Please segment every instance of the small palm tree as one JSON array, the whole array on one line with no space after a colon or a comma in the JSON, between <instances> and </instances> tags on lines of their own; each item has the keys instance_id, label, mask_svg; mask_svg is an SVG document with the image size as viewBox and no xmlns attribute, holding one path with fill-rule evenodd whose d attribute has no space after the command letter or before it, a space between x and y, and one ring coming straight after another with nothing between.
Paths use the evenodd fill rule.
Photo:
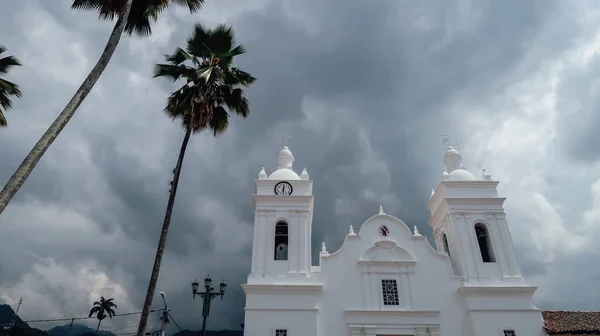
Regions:
<instances>
[{"instance_id":1,"label":"small palm tree","mask_svg":"<svg viewBox=\"0 0 600 336\"><path fill-rule=\"evenodd\" d=\"M146 321L158 279L162 257L164 251L184 157L191 134L210 129L214 136L225 131L229 123L229 110L245 118L250 114L249 104L240 86L250 86L256 79L248 73L232 66L234 57L245 53L245 48L241 45L235 46L234 34L231 28L221 24L215 29L206 29L198 23L191 38L188 39L186 50L178 48L174 54L166 56L167 64L156 65L155 77L167 77L175 81L183 79L185 84L169 96L165 112L174 119L181 119L185 134L173 174L165 216L143 309L140 325Z\"/></svg>"},{"instance_id":2,"label":"small palm tree","mask_svg":"<svg viewBox=\"0 0 600 336\"><path fill-rule=\"evenodd\" d=\"M22 94L18 86L10 81L0 78L0 127L3 127L7 125L7 121L3 113L12 107L12 102L9 96L14 96L20 98ZM12 56L8 56L6 57L0 58L0 75L4 75L7 74L9 69L14 66L20 66L21 64L18 59ZM5 46L0 45L0 55L4 53L6 50Z\"/></svg>"},{"instance_id":3,"label":"small palm tree","mask_svg":"<svg viewBox=\"0 0 600 336\"><path fill-rule=\"evenodd\" d=\"M94 86L106 68L120 41L123 31L130 35L135 34L144 36L151 35L151 20L156 20L159 14L172 3L187 6L191 13L199 11L205 0L73 0L72 9L92 10L98 12L101 19L112 20L117 19L114 28L98 61L61 113L37 142L0 192L0 215L24 183L44 154L67 124Z\"/></svg>"},{"instance_id":4,"label":"small palm tree","mask_svg":"<svg viewBox=\"0 0 600 336\"><path fill-rule=\"evenodd\" d=\"M94 302L93 306L89 313L89 317L92 317L95 313L98 320L98 323L96 331L96 335L98 334L100 325L103 319L107 318L107 313L110 319L112 319L112 316L116 315L114 310L118 306L112 302L113 298L106 300L102 296L99 301Z\"/></svg>"}]
</instances>

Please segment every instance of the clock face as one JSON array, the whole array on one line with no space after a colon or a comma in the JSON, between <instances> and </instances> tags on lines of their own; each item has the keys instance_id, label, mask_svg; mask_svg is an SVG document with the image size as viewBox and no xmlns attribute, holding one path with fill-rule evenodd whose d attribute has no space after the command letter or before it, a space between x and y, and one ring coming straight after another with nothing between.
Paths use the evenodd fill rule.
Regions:
<instances>
[{"instance_id":1,"label":"clock face","mask_svg":"<svg viewBox=\"0 0 600 336\"><path fill-rule=\"evenodd\" d=\"M287 196L292 194L293 190L293 188L291 184L287 182L283 181L278 183L274 186L274 191L276 195L280 195Z\"/></svg>"},{"instance_id":2,"label":"clock face","mask_svg":"<svg viewBox=\"0 0 600 336\"><path fill-rule=\"evenodd\" d=\"M389 228L388 230L387 226L383 225L384 226L381 226L379 230L381 235L384 237L387 237L389 234Z\"/></svg>"}]
</instances>

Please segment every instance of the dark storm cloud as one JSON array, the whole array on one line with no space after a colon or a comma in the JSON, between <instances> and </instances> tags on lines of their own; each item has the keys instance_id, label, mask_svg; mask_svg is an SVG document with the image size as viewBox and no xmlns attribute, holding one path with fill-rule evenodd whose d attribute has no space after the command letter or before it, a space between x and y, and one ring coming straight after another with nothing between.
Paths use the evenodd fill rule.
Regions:
<instances>
[{"instance_id":1,"label":"dark storm cloud","mask_svg":"<svg viewBox=\"0 0 600 336\"><path fill-rule=\"evenodd\" d=\"M216 139L203 135L193 137L185 162L158 288L171 288L168 294L175 317L182 328L198 328L199 302L191 300L189 282L210 272L217 282L223 276L231 284L226 299L215 304L210 324L216 327L234 327L243 322L244 295L239 284L244 283L249 269L250 238L234 243L234 238L249 230L232 231L230 243L219 240L226 224L234 219L241 228L253 225L252 183L262 165L271 173L275 167L276 135L291 131L290 147L296 158L294 165L298 172L305 166L315 184L313 251L317 256L320 240L326 240L330 251L338 249L350 224L357 227L376 211L380 202L394 215L429 236L427 203L431 189L439 182L441 152L440 133L459 127L456 120L448 117L447 108L455 95L488 96L519 76L519 66L532 43L558 14L556 2L522 1L435 2L373 1L271 1L262 9L243 12L233 20L238 42L245 45L249 51L236 62L259 79L247 92L253 114L246 121L234 117L231 132ZM135 307L142 304L164 213L169 181L183 133L177 120L174 125L162 112L167 94L177 86L160 79L150 79L153 65L184 43L194 27L180 23L169 11L164 18L177 27L166 43L125 38L98 86L14 200L14 204L25 204L30 198L74 206L104 232L123 231L131 245L111 246L106 252L94 249L68 250L30 247L34 251L71 264L93 258L111 277L122 277ZM95 13L78 13L62 8L39 1L26 6L45 6L68 30L79 30L86 56L94 63L111 28L110 22L96 22ZM21 84L30 96L18 102L22 114L29 109L49 123L75 88L53 85L52 78L30 77ZM0 181L6 180L36 138L34 134L24 146L0 148ZM67 157L75 142L81 139L90 155L89 161L73 159L64 171L48 156ZM24 274L36 258L21 255L22 264L0 262L11 274L0 273L0 282L16 281L17 274ZM526 274L544 273L534 261L523 265ZM142 77L142 85L127 84L130 72ZM209 200L225 209L198 210ZM560 40L555 48L560 50L570 43ZM97 187L86 185L85 180L97 181ZM316 120L306 126L307 113ZM336 211L339 201L346 210ZM89 199L92 206L85 207L83 200ZM542 51L553 52L551 45Z\"/></svg>"}]
</instances>

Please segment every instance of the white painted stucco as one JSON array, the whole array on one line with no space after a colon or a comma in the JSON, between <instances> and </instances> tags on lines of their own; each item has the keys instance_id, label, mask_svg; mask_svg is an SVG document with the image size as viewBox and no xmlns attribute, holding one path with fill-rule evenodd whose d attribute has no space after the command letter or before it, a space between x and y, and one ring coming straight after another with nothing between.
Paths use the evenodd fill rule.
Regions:
<instances>
[{"instance_id":1,"label":"white painted stucco","mask_svg":"<svg viewBox=\"0 0 600 336\"><path fill-rule=\"evenodd\" d=\"M449 148L443 160L447 167L437 188L433 192L427 208L432 212L429 224L433 231L436 247L432 247L426 238L397 218L380 211L362 224L351 227L341 248L332 253L322 244L318 266L311 266L311 233L314 199L311 182L305 168L300 176L292 170L293 154L284 146L278 157L278 169L268 177L263 167L255 184L255 217L251 272L243 286L246 296L244 336L276 336L276 329L287 330L286 336L398 335L491 336L504 336L504 330L514 330L516 336L544 336L542 315L531 299L536 289L525 282L516 258L503 207L504 198L497 195L497 182L484 172L479 179L462 167L462 158L456 150ZM278 222L287 222L287 260L275 260L275 229ZM382 280L395 280L398 296L398 305L385 305L382 289ZM485 262L475 230L476 223L488 231L487 245L491 245L490 262ZM294 187L291 195L276 195L276 184L283 181ZM444 234L448 242L449 256L444 246ZM284 252L281 236L277 242Z\"/></svg>"}]
</instances>

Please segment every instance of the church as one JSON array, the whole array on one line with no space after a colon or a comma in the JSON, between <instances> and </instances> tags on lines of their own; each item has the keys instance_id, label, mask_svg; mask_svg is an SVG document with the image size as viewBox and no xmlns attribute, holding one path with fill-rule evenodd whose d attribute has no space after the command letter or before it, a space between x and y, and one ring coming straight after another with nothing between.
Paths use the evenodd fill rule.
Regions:
<instances>
[{"instance_id":1,"label":"church","mask_svg":"<svg viewBox=\"0 0 600 336\"><path fill-rule=\"evenodd\" d=\"M442 158L446 168L427 205L431 215L428 223L433 232L435 247L415 227L411 229L400 219L386 213L382 207L361 224L350 225L343 244L337 251L329 251L322 242L318 265L312 265L312 222L314 205L313 184L305 168L299 176L293 169L294 156L286 145L277 156L278 168L269 175L262 168L255 183L254 201L255 209L251 271L243 288L246 296L244 336L440 336L547 336L542 313L532 299L537 288L527 283L518 264L503 205L505 198L498 195L497 182L484 172L479 178L463 167L461 154L450 146Z\"/></svg>"}]
</instances>

